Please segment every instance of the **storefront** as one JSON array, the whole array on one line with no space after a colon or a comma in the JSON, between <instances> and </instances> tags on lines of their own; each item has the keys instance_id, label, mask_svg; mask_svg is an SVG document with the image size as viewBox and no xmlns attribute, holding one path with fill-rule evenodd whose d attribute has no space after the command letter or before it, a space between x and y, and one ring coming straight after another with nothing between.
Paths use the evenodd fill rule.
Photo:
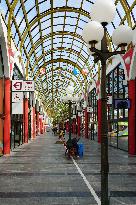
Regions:
<instances>
[{"instance_id":1,"label":"storefront","mask_svg":"<svg viewBox=\"0 0 136 205\"><path fill-rule=\"evenodd\" d=\"M31 106L30 99L28 102L28 139L31 139L31 108L32 110ZM30 98L30 92L29 94L29 100Z\"/></svg>"},{"instance_id":2,"label":"storefront","mask_svg":"<svg viewBox=\"0 0 136 205\"><path fill-rule=\"evenodd\" d=\"M3 153L3 134L4 118L4 114L3 116L4 110L4 69L3 60L2 53L1 44L0 47L0 155L4 154Z\"/></svg>"},{"instance_id":3,"label":"storefront","mask_svg":"<svg viewBox=\"0 0 136 205\"><path fill-rule=\"evenodd\" d=\"M10 142L11 146L11 150L20 145L23 144L24 141L23 136L24 136L23 133L24 132L23 129L23 114L13 114L12 109L12 105L11 108L11 140ZM15 63L13 71L13 75L12 80L19 80L23 79L23 77L16 64ZM11 100L12 98L12 91L11 93Z\"/></svg>"},{"instance_id":4,"label":"storefront","mask_svg":"<svg viewBox=\"0 0 136 205\"><path fill-rule=\"evenodd\" d=\"M125 79L124 69L123 68L121 64L118 65L118 66L107 75L107 96L112 96L111 104L108 104L107 107L108 123L109 141L109 145L114 146L114 147L128 151L128 108L122 105L118 106L116 106L116 102L119 102L119 100L126 100L128 103L128 87L127 82Z\"/></svg>"},{"instance_id":5,"label":"storefront","mask_svg":"<svg viewBox=\"0 0 136 205\"><path fill-rule=\"evenodd\" d=\"M97 125L98 127L97 122L97 99L96 92L96 88L93 88L89 94L88 100L89 102L89 107L91 107L91 111L88 114L88 119L89 133L89 137L91 140L95 140L93 139L97 140Z\"/></svg>"}]
</instances>

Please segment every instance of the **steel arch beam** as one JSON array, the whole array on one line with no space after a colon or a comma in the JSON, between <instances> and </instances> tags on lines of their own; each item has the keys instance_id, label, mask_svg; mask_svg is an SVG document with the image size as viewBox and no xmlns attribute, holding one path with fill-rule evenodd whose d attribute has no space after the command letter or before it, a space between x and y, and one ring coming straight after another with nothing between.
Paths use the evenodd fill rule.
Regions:
<instances>
[{"instance_id":1,"label":"steel arch beam","mask_svg":"<svg viewBox=\"0 0 136 205\"><path fill-rule=\"evenodd\" d=\"M23 34L22 37L22 39L20 45L20 49L21 49L24 42L26 36L32 26L38 21L44 17L54 13L61 12L66 12L64 11L69 12L80 13L80 14L85 16L89 18L90 18L90 16L89 12L87 12L82 9L73 8L69 7L59 7L61 8L56 8L52 10L53 9L48 10L44 12L39 16L33 19L30 23L29 27L27 28L26 29Z\"/></svg>"},{"instance_id":2,"label":"steel arch beam","mask_svg":"<svg viewBox=\"0 0 136 205\"><path fill-rule=\"evenodd\" d=\"M43 64L40 68L45 67L50 64L60 62L62 62L70 64L74 66L77 64L75 63L72 61L67 59L59 58L58 59L54 59L47 62ZM77 67L81 74L82 74L82 70L78 65L75 67ZM40 71L35 75L34 79L36 79ZM84 79L86 78L82 75Z\"/></svg>"},{"instance_id":3,"label":"steel arch beam","mask_svg":"<svg viewBox=\"0 0 136 205\"><path fill-rule=\"evenodd\" d=\"M77 55L79 55L79 52L75 50L71 49L65 49L65 51L70 51L72 55L72 53L73 53ZM84 56L82 55L81 54L79 59L85 64L85 61L83 60ZM36 60L40 61L43 57L43 55L39 56L40 57ZM64 48L61 49L61 48L57 49L53 49L53 51L57 50L56 51L60 50L64 50ZM45 57L50 54L51 54L52 50L50 50L46 56L45 54ZM33 70L36 70L34 69L37 64L36 62L33 66ZM90 68L89 70L91 70L91 65ZM74 62L73 61L73 63L74 63ZM77 67L77 66L76 65L76 67Z\"/></svg>"},{"instance_id":4,"label":"steel arch beam","mask_svg":"<svg viewBox=\"0 0 136 205\"><path fill-rule=\"evenodd\" d=\"M51 33L45 36L44 35L42 39L38 39L34 44L35 48L36 48L43 42L47 39L53 36L54 37L55 36L61 36L61 35L65 36L66 35L76 37L81 40L83 41L83 40L82 36L73 32L67 32L65 31L63 32L60 31L56 33L54 31L53 35ZM30 49L29 54L29 58L30 58L33 52L33 49Z\"/></svg>"},{"instance_id":5,"label":"steel arch beam","mask_svg":"<svg viewBox=\"0 0 136 205\"><path fill-rule=\"evenodd\" d=\"M76 75L75 78L77 78L78 84L79 82L80 90L82 90L82 86L83 84ZM61 70L68 72L71 76L73 76L71 72L69 71L64 70L62 67L57 67L59 68L54 69L57 70L59 70L61 68ZM69 79L70 78L66 78L70 81L69 82L71 81L75 84L76 83L73 78ZM67 77L63 74L60 74L64 76L62 77L66 77L65 78ZM57 81L58 81L58 79L54 80ZM44 83L45 79L44 81L41 82ZM84 82L85 82L85 81L84 80Z\"/></svg>"}]
</instances>

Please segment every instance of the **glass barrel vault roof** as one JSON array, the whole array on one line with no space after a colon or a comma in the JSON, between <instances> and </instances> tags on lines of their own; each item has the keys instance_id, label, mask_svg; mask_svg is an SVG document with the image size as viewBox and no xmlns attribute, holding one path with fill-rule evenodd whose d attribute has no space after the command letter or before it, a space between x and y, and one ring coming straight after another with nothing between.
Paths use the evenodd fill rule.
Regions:
<instances>
[{"instance_id":1,"label":"glass barrel vault roof","mask_svg":"<svg viewBox=\"0 0 136 205\"><path fill-rule=\"evenodd\" d=\"M58 98L64 92L66 87L72 82L75 87L75 93L84 89L87 84L89 84L98 71L98 67L94 66L93 59L87 52L87 47L82 38L82 31L85 25L90 19L90 14L91 6L96 0L22 0L1 0L0 7L1 10L8 29L9 21L11 26L11 34L16 46L21 52L24 64L28 71L28 76L35 79L36 87L43 99L46 99L46 102L52 102L54 98ZM116 12L116 16L113 22L107 26L108 32L107 37L109 41L113 31L118 25L123 24L130 25L134 30L136 23L136 0L114 0L117 7ZM83 69L89 71L87 76L84 74ZM114 47L109 43L110 49ZM74 70L76 70L76 75L74 75Z\"/></svg>"}]
</instances>

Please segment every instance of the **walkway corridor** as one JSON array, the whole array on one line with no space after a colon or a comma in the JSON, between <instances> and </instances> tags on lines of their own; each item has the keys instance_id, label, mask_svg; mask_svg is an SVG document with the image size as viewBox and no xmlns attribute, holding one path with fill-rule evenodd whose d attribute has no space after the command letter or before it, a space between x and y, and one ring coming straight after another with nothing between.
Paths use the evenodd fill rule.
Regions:
<instances>
[{"instance_id":1,"label":"walkway corridor","mask_svg":"<svg viewBox=\"0 0 136 205\"><path fill-rule=\"evenodd\" d=\"M45 135L39 136L28 144L23 145L14 151L10 157L0 157L0 205L73 205L92 205L97 203L91 193L77 169L72 160L67 160L64 155L64 147L60 144L55 144L57 138L50 133ZM119 204L136 205L136 157L127 158L127 153L111 148L109 151L110 155L109 159L110 163L109 188L111 197L110 198L110 204L121 205ZM85 146L84 158L75 161L79 164L78 165L97 194L100 198L100 147L96 142L92 141L84 140Z\"/></svg>"}]
</instances>

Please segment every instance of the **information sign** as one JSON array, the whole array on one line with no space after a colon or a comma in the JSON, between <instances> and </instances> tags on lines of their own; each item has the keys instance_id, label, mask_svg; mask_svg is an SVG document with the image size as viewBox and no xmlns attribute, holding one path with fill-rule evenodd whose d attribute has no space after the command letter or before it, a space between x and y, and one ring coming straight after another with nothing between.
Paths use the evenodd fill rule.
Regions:
<instances>
[{"instance_id":1,"label":"information sign","mask_svg":"<svg viewBox=\"0 0 136 205\"><path fill-rule=\"evenodd\" d=\"M23 81L23 91L30 92L34 92L35 88L34 83L34 81Z\"/></svg>"},{"instance_id":2,"label":"information sign","mask_svg":"<svg viewBox=\"0 0 136 205\"><path fill-rule=\"evenodd\" d=\"M23 92L12 92L12 102L23 102Z\"/></svg>"},{"instance_id":3,"label":"information sign","mask_svg":"<svg viewBox=\"0 0 136 205\"><path fill-rule=\"evenodd\" d=\"M13 80L12 83L12 91L14 91L19 92L17 91L24 92L34 92L35 88L34 83L35 82L30 80L30 81L17 80Z\"/></svg>"}]
</instances>

